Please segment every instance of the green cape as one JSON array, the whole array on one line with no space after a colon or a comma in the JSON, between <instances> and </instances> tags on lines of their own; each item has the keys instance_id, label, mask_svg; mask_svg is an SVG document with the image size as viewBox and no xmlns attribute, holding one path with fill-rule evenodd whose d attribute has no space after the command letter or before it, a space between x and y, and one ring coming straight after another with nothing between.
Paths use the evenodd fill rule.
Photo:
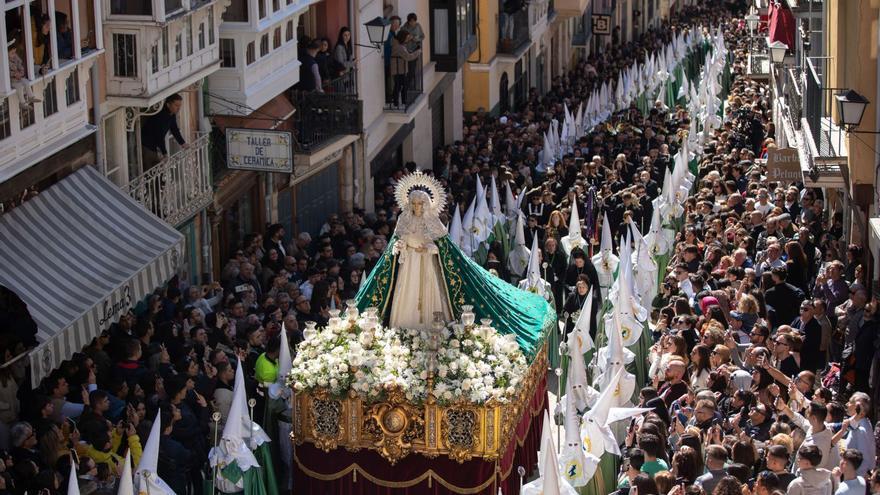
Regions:
<instances>
[{"instance_id":1,"label":"green cape","mask_svg":"<svg viewBox=\"0 0 880 495\"><path fill-rule=\"evenodd\" d=\"M490 318L494 327L503 334L514 334L528 361L531 362L543 344L546 333L555 329L557 319L555 311L540 295L521 290L492 275L462 252L445 234L434 241L438 249L443 283L455 319L461 316L463 305L471 305L477 319ZM356 297L358 309L362 311L368 307L377 307L383 322L389 318L398 262L391 249L398 237L392 236L386 249L369 275L364 280Z\"/></svg>"}]
</instances>

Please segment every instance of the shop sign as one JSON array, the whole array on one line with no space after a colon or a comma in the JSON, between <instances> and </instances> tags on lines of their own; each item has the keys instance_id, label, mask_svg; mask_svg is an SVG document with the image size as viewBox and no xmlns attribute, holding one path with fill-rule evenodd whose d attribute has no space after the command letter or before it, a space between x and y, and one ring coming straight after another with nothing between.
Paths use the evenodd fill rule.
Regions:
<instances>
[{"instance_id":1,"label":"shop sign","mask_svg":"<svg viewBox=\"0 0 880 495\"><path fill-rule=\"evenodd\" d=\"M784 148L782 149L772 149L768 151L767 166L767 180L773 182L779 182L787 185L796 182L803 182L803 175L797 150L793 148Z\"/></svg>"},{"instance_id":2,"label":"shop sign","mask_svg":"<svg viewBox=\"0 0 880 495\"><path fill-rule=\"evenodd\" d=\"M226 128L227 152L227 167L233 169L285 173L293 173L292 137L290 132L253 129L238 129Z\"/></svg>"},{"instance_id":3,"label":"shop sign","mask_svg":"<svg viewBox=\"0 0 880 495\"><path fill-rule=\"evenodd\" d=\"M611 16L604 14L592 14L592 33L596 35L611 35Z\"/></svg>"}]
</instances>

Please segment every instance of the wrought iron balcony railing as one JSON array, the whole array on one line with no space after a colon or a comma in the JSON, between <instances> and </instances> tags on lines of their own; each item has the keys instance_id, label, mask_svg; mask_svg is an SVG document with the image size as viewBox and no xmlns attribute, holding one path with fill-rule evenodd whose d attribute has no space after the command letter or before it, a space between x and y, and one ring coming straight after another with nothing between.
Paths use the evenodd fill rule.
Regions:
<instances>
[{"instance_id":1,"label":"wrought iron balcony railing","mask_svg":"<svg viewBox=\"0 0 880 495\"><path fill-rule=\"evenodd\" d=\"M502 4L502 9L499 18L499 26L498 53L507 54L511 54L515 53L530 41L530 28L529 9L526 5L518 11L509 13L505 12Z\"/></svg>"},{"instance_id":2,"label":"wrought iron balcony railing","mask_svg":"<svg viewBox=\"0 0 880 495\"><path fill-rule=\"evenodd\" d=\"M213 196L208 153L209 135L205 134L189 144L189 146L170 156L131 181L128 186L129 194L153 213L166 222L174 226L180 225L212 202Z\"/></svg>"},{"instance_id":3,"label":"wrought iron balcony railing","mask_svg":"<svg viewBox=\"0 0 880 495\"><path fill-rule=\"evenodd\" d=\"M296 137L296 152L312 153L321 148L332 139L343 135L358 134L362 133L362 101L358 100L357 87L357 72L353 69L341 77L331 81L324 87L325 93L314 92L294 91L292 97L296 110L293 120Z\"/></svg>"},{"instance_id":4,"label":"wrought iron balcony railing","mask_svg":"<svg viewBox=\"0 0 880 495\"><path fill-rule=\"evenodd\" d=\"M411 61L399 61L392 60L392 66L398 61L398 65L406 64L407 68L407 72L403 78L397 78L393 76L386 78L386 99L385 110L401 112L407 112L411 106L423 92L423 75L422 58L419 57Z\"/></svg>"}]
</instances>

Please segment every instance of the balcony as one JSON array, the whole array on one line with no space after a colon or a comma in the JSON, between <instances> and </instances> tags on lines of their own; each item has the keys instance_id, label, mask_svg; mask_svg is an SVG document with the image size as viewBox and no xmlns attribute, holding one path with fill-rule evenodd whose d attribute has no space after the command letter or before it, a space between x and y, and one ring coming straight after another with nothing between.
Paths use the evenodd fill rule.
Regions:
<instances>
[{"instance_id":1,"label":"balcony","mask_svg":"<svg viewBox=\"0 0 880 495\"><path fill-rule=\"evenodd\" d=\"M219 22L224 4L218 0L186 0L180 1L153 0L150 6L150 14L144 17L134 14L122 14L133 9L121 10L108 9L104 24L105 43L108 48L107 93L109 99L119 106L148 107L160 102L172 93L177 92L214 72L220 65L218 42ZM134 9L140 13L146 9ZM176 10L168 12L165 7Z\"/></svg>"},{"instance_id":2,"label":"balcony","mask_svg":"<svg viewBox=\"0 0 880 495\"><path fill-rule=\"evenodd\" d=\"M317 2L317 0L285 0L268 2L268 10L264 0L229 0L228 5L222 16L221 33L224 37L237 33L243 33L247 32L253 34L261 33L272 27L290 19L294 16L298 17L306 11L310 5Z\"/></svg>"},{"instance_id":3,"label":"balcony","mask_svg":"<svg viewBox=\"0 0 880 495\"><path fill-rule=\"evenodd\" d=\"M166 222L174 226L180 225L212 202L213 194L209 163L209 135L205 134L194 141L190 145L137 177L128 184L128 193L137 201L144 205L147 209Z\"/></svg>"},{"instance_id":4,"label":"balcony","mask_svg":"<svg viewBox=\"0 0 880 495\"><path fill-rule=\"evenodd\" d=\"M530 42L529 8L525 7L513 13L508 13L504 12L502 4L502 9L499 15L499 30L498 53L505 55L512 55L517 58L527 49Z\"/></svg>"},{"instance_id":5,"label":"balcony","mask_svg":"<svg viewBox=\"0 0 880 495\"><path fill-rule=\"evenodd\" d=\"M529 18L530 38L533 40L540 39L548 29L550 16L553 6L552 0L533 0L528 3Z\"/></svg>"},{"instance_id":6,"label":"balcony","mask_svg":"<svg viewBox=\"0 0 880 495\"><path fill-rule=\"evenodd\" d=\"M564 18L577 17L581 17L590 8L591 0L555 0L554 5L554 9L557 11L558 15Z\"/></svg>"},{"instance_id":7,"label":"balcony","mask_svg":"<svg viewBox=\"0 0 880 495\"><path fill-rule=\"evenodd\" d=\"M17 90L4 97L0 97L0 183L21 173L48 157L80 141L94 132L96 128L89 123L90 112L87 103L87 94L91 87L88 66L84 64L74 64L28 85L35 96L43 101L24 106L20 106L21 96ZM72 161L78 157L72 155L67 158Z\"/></svg>"},{"instance_id":8,"label":"balcony","mask_svg":"<svg viewBox=\"0 0 880 495\"><path fill-rule=\"evenodd\" d=\"M423 69L422 58L419 57L412 61L396 61L392 60L392 63L407 64L407 73L402 80L402 85L400 79L396 84L393 76L386 78L386 101L384 109L387 111L406 113L419 99L423 94Z\"/></svg>"},{"instance_id":9,"label":"balcony","mask_svg":"<svg viewBox=\"0 0 880 495\"><path fill-rule=\"evenodd\" d=\"M293 91L293 100L296 110L293 118L296 137L296 152L310 154L319 150L336 138L345 135L356 135L362 132L362 120L363 105L357 94L357 72L353 70L343 76L330 82L325 88L325 93Z\"/></svg>"},{"instance_id":10,"label":"balcony","mask_svg":"<svg viewBox=\"0 0 880 495\"><path fill-rule=\"evenodd\" d=\"M798 149L802 169L807 175L811 172L819 174L810 183L817 187L846 187L841 167L846 164L845 134L832 120L830 115L832 95L824 88L822 66L816 64L808 57L805 69L794 68L776 69L776 95L782 121L777 123L778 133L784 136L784 144Z\"/></svg>"},{"instance_id":11,"label":"balcony","mask_svg":"<svg viewBox=\"0 0 880 495\"><path fill-rule=\"evenodd\" d=\"M295 36L298 13L295 18L268 30L263 35L246 32L233 31L230 35L225 28L226 22L221 27L220 51L221 57L221 67L209 76L209 87L211 91L210 110L211 114L232 115L247 115L254 109L259 108L276 96L282 93L299 82L299 63Z\"/></svg>"}]
</instances>

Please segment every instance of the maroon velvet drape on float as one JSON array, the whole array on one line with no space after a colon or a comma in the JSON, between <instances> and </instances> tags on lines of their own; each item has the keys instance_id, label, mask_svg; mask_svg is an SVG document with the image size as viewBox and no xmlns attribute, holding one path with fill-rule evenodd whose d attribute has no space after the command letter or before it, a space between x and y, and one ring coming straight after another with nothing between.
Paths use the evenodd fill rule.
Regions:
<instances>
[{"instance_id":1,"label":"maroon velvet drape on float","mask_svg":"<svg viewBox=\"0 0 880 495\"><path fill-rule=\"evenodd\" d=\"M326 453L307 443L294 447L293 476L296 495L321 495L334 494L357 495L427 495L464 494L497 495L499 486L505 495L519 495L517 467L524 466L530 475L536 466L544 411L547 407L546 378L543 378L536 388L535 394L525 409L504 455L495 463L476 458L461 464L444 456L429 459L419 454L411 454L392 466L375 451L364 449L354 453L341 448Z\"/></svg>"},{"instance_id":2,"label":"maroon velvet drape on float","mask_svg":"<svg viewBox=\"0 0 880 495\"><path fill-rule=\"evenodd\" d=\"M790 9L785 6L770 2L769 13L770 20L769 33L770 42L779 41L786 44L790 49L795 49L795 38L796 26L794 17Z\"/></svg>"}]
</instances>

